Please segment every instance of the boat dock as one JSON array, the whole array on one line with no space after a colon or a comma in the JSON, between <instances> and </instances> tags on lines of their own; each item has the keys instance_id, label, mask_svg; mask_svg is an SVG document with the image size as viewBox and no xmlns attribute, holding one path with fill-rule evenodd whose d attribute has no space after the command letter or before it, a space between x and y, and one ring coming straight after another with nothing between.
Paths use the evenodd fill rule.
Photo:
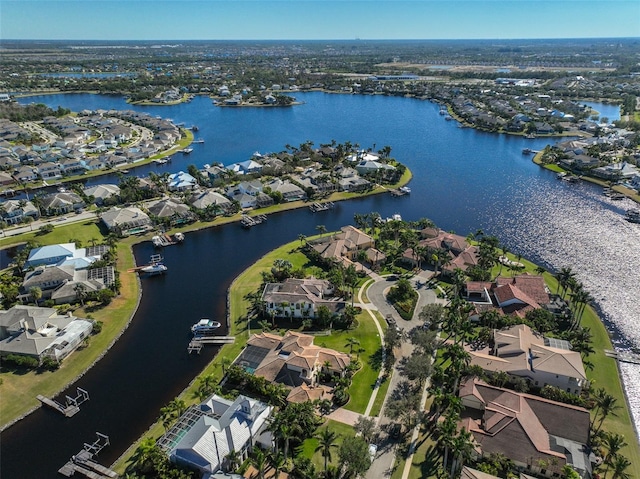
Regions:
<instances>
[{"instance_id":1,"label":"boat dock","mask_svg":"<svg viewBox=\"0 0 640 479\"><path fill-rule=\"evenodd\" d=\"M333 208L336 205L332 202L327 202L323 203L315 202L309 206L309 209L314 213L321 211L325 211Z\"/></svg>"},{"instance_id":2,"label":"boat dock","mask_svg":"<svg viewBox=\"0 0 640 479\"><path fill-rule=\"evenodd\" d=\"M75 455L57 471L58 473L66 477L72 477L77 472L91 479L119 478L118 474L114 471L94 461L94 456L98 454L103 448L110 444L109 437L96 431L97 439L91 444L85 443L82 450Z\"/></svg>"},{"instance_id":3,"label":"boat dock","mask_svg":"<svg viewBox=\"0 0 640 479\"><path fill-rule=\"evenodd\" d=\"M164 247L181 243L183 242L185 238L183 233L179 232L172 237L165 233L153 236L151 240L155 247Z\"/></svg>"},{"instance_id":4,"label":"boat dock","mask_svg":"<svg viewBox=\"0 0 640 479\"><path fill-rule=\"evenodd\" d=\"M263 222L267 221L267 219L266 215L261 215L253 216L243 215L241 220L240 222L243 228L250 228L257 225L262 223Z\"/></svg>"},{"instance_id":5,"label":"boat dock","mask_svg":"<svg viewBox=\"0 0 640 479\"><path fill-rule=\"evenodd\" d=\"M64 405L59 402L41 395L35 397L42 403L61 413L66 417L72 417L80 411L80 405L89 400L89 395L87 391L81 388L77 388L77 393L76 397L71 397L67 395L65 405Z\"/></svg>"},{"instance_id":6,"label":"boat dock","mask_svg":"<svg viewBox=\"0 0 640 479\"><path fill-rule=\"evenodd\" d=\"M203 347L207 344L219 345L228 344L233 344L235 341L235 337L231 336L195 336L190 342L187 349L189 354L195 352L199 354Z\"/></svg>"},{"instance_id":7,"label":"boat dock","mask_svg":"<svg viewBox=\"0 0 640 479\"><path fill-rule=\"evenodd\" d=\"M616 359L618 362L622 362L634 364L640 364L640 355L630 352L625 351L621 351L605 350L604 352L606 356Z\"/></svg>"}]
</instances>

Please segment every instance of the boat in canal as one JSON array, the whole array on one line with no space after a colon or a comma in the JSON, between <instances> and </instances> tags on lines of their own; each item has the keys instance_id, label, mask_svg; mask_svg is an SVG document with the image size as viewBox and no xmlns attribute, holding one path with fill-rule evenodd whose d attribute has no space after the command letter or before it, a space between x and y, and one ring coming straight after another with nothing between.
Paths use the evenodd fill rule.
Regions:
<instances>
[{"instance_id":1,"label":"boat in canal","mask_svg":"<svg viewBox=\"0 0 640 479\"><path fill-rule=\"evenodd\" d=\"M193 148L186 148L181 152L184 154L190 154L193 150Z\"/></svg>"},{"instance_id":2,"label":"boat in canal","mask_svg":"<svg viewBox=\"0 0 640 479\"><path fill-rule=\"evenodd\" d=\"M141 274L150 275L148 276L155 275L164 274L168 270L167 266L162 263L162 257L159 255L152 255L150 259L150 263L147 265L142 267L138 270Z\"/></svg>"},{"instance_id":3,"label":"boat in canal","mask_svg":"<svg viewBox=\"0 0 640 479\"><path fill-rule=\"evenodd\" d=\"M221 327L221 323L213 320L207 319L201 319L191 327L191 330L194 335L198 336L212 334L219 328Z\"/></svg>"}]
</instances>

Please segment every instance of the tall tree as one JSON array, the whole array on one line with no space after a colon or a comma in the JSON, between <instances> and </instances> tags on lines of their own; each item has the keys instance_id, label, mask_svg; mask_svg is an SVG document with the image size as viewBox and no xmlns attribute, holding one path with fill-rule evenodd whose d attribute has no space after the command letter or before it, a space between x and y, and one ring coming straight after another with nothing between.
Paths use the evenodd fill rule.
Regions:
<instances>
[{"instance_id":1,"label":"tall tree","mask_svg":"<svg viewBox=\"0 0 640 479\"><path fill-rule=\"evenodd\" d=\"M326 475L328 464L331 459L331 452L332 448L337 448L336 441L338 437L336 433L328 428L322 429L315 437L319 441L318 445L315 450L316 452L320 451L324 459L324 470Z\"/></svg>"}]
</instances>

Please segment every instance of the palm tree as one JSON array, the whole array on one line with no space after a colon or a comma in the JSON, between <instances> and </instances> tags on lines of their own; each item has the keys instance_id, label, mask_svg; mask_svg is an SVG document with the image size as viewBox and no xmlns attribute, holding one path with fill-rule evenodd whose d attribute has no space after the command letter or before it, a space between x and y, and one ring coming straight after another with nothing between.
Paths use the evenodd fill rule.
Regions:
<instances>
[{"instance_id":1,"label":"palm tree","mask_svg":"<svg viewBox=\"0 0 640 479\"><path fill-rule=\"evenodd\" d=\"M604 444L607 450L607 452L603 459L603 463L607 465L605 472L605 476L609 468L618 456L618 452L629 444L625 443L624 436L616 433L605 433Z\"/></svg>"},{"instance_id":2,"label":"palm tree","mask_svg":"<svg viewBox=\"0 0 640 479\"><path fill-rule=\"evenodd\" d=\"M228 368L232 363L233 361L228 357L223 357L220 364L222 369L222 372L223 376L225 375Z\"/></svg>"},{"instance_id":3,"label":"palm tree","mask_svg":"<svg viewBox=\"0 0 640 479\"><path fill-rule=\"evenodd\" d=\"M38 302L42 297L43 294L41 288L34 286L29 289L29 293L30 295L33 299L36 305L37 306L38 306Z\"/></svg>"},{"instance_id":4,"label":"palm tree","mask_svg":"<svg viewBox=\"0 0 640 479\"><path fill-rule=\"evenodd\" d=\"M357 338L353 337L348 337L346 341L346 345L350 347L350 355L354 354L353 353L353 348L354 346L358 346L360 345L360 341Z\"/></svg>"},{"instance_id":5,"label":"palm tree","mask_svg":"<svg viewBox=\"0 0 640 479\"><path fill-rule=\"evenodd\" d=\"M241 457L239 453L233 448L225 457L227 464L228 468L228 472L233 472L237 469L241 462Z\"/></svg>"},{"instance_id":6,"label":"palm tree","mask_svg":"<svg viewBox=\"0 0 640 479\"><path fill-rule=\"evenodd\" d=\"M280 473L286 464L286 460L283 455L284 454L279 453L277 454L273 453L268 455L268 461L274 470L274 476L273 474L274 479L279 479Z\"/></svg>"},{"instance_id":7,"label":"palm tree","mask_svg":"<svg viewBox=\"0 0 640 479\"><path fill-rule=\"evenodd\" d=\"M455 438L452 445L452 451L453 459L451 465L451 477L457 477L457 474L464 464L464 462L469 460L473 451L473 435L464 428L463 428Z\"/></svg>"},{"instance_id":8,"label":"palm tree","mask_svg":"<svg viewBox=\"0 0 640 479\"><path fill-rule=\"evenodd\" d=\"M265 479L265 473L267 465L267 459L264 453L260 449L256 448L254 451L253 456L250 457L251 464L255 467L258 472L260 479Z\"/></svg>"},{"instance_id":9,"label":"palm tree","mask_svg":"<svg viewBox=\"0 0 640 479\"><path fill-rule=\"evenodd\" d=\"M610 479L629 479L633 476L629 473L625 470L632 464L626 457L622 456L617 456L611 465L613 473Z\"/></svg>"},{"instance_id":10,"label":"palm tree","mask_svg":"<svg viewBox=\"0 0 640 479\"><path fill-rule=\"evenodd\" d=\"M298 233L298 238L302 247L302 245L306 239L306 235L305 235L301 233L299 235Z\"/></svg>"},{"instance_id":11,"label":"palm tree","mask_svg":"<svg viewBox=\"0 0 640 479\"><path fill-rule=\"evenodd\" d=\"M596 397L596 412L592 426L595 424L596 418L598 415L600 416L598 426L595 430L596 434L600 430L605 419L610 415L617 416L616 411L622 408L617 402L617 399L613 396L605 392L601 392Z\"/></svg>"},{"instance_id":12,"label":"palm tree","mask_svg":"<svg viewBox=\"0 0 640 479\"><path fill-rule=\"evenodd\" d=\"M562 267L558 273L554 276L558 282L558 287L556 292L559 293L560 289L562 289L562 293L561 295L564 299L568 286L571 281L575 279L575 273L573 273L570 267Z\"/></svg>"},{"instance_id":13,"label":"palm tree","mask_svg":"<svg viewBox=\"0 0 640 479\"><path fill-rule=\"evenodd\" d=\"M337 438L338 437L336 433L332 431L328 427L320 431L320 433L315 436L319 443L315 450L316 452L321 450L321 453L324 458L324 466L325 476L328 468L328 463L331 459L331 448L338 447L335 443Z\"/></svg>"},{"instance_id":14,"label":"palm tree","mask_svg":"<svg viewBox=\"0 0 640 479\"><path fill-rule=\"evenodd\" d=\"M141 473L145 473L150 471L153 465L153 458L157 448L155 440L151 437L148 437L142 440L129 460L134 468Z\"/></svg>"},{"instance_id":15,"label":"palm tree","mask_svg":"<svg viewBox=\"0 0 640 479\"><path fill-rule=\"evenodd\" d=\"M320 236L323 236L327 231L326 226L324 225L317 225L315 229L319 231Z\"/></svg>"}]
</instances>

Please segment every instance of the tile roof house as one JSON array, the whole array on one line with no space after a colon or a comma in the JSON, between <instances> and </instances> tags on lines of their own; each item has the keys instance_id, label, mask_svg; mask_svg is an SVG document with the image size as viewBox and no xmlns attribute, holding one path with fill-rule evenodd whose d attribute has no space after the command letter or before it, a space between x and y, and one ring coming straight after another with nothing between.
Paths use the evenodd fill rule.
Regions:
<instances>
[{"instance_id":1,"label":"tile roof house","mask_svg":"<svg viewBox=\"0 0 640 479\"><path fill-rule=\"evenodd\" d=\"M146 208L151 215L160 219L169 218L172 225L183 224L194 220L194 215L191 211L188 206L172 198L166 198L164 199L150 202L146 204Z\"/></svg>"},{"instance_id":2,"label":"tile roof house","mask_svg":"<svg viewBox=\"0 0 640 479\"><path fill-rule=\"evenodd\" d=\"M511 375L524 378L533 386L541 388L547 385L553 386L574 394L580 394L582 388L587 385L587 379L580 353L571 350L568 342L551 338L546 338L534 331L526 325L520 324L505 330L494 330L494 350L467 350L471 356L471 364L480 366L484 370L488 372L503 371Z\"/></svg>"},{"instance_id":3,"label":"tile roof house","mask_svg":"<svg viewBox=\"0 0 640 479\"><path fill-rule=\"evenodd\" d=\"M232 205L231 201L220 193L210 190L206 190L194 194L189 200L194 208L203 210L210 206L219 208L220 211L225 211L230 209Z\"/></svg>"},{"instance_id":4,"label":"tile roof house","mask_svg":"<svg viewBox=\"0 0 640 479\"><path fill-rule=\"evenodd\" d=\"M361 230L351 225L348 225L341 228L341 232L334 235L323 237L308 243L323 259L337 262L346 267L352 265L358 270L362 270L362 265L356 262L359 251L367 251L367 260L378 264L382 262L386 259L386 255L380 251L375 249L375 243L372 237L368 235Z\"/></svg>"},{"instance_id":5,"label":"tile roof house","mask_svg":"<svg viewBox=\"0 0 640 479\"><path fill-rule=\"evenodd\" d=\"M21 222L27 218L36 219L40 217L39 211L30 200L22 203L23 200L8 200L0 203L4 208L4 210L0 211L0 218L8 224L16 224Z\"/></svg>"},{"instance_id":6,"label":"tile roof house","mask_svg":"<svg viewBox=\"0 0 640 479\"><path fill-rule=\"evenodd\" d=\"M253 335L247 342L247 346L234 363L257 376L263 377L271 382L276 382L292 388L288 397L288 401L304 401L311 397L320 398L330 394L331 388L317 384L317 373L323 370L335 375L342 375L350 363L350 358L348 354L314 345L314 336L288 331L284 337L279 335L265 332Z\"/></svg>"},{"instance_id":7,"label":"tile roof house","mask_svg":"<svg viewBox=\"0 0 640 479\"><path fill-rule=\"evenodd\" d=\"M169 175L168 182L168 189L171 191L184 191L193 190L197 186L197 182L195 178L189 174L182 171Z\"/></svg>"},{"instance_id":8,"label":"tile roof house","mask_svg":"<svg viewBox=\"0 0 640 479\"><path fill-rule=\"evenodd\" d=\"M0 311L0 355L16 354L33 357L42 360L47 356L59 362L82 344L83 340L91 334L93 326L92 321L75 317L70 313L63 316L59 315L55 309L21 305L17 305L6 311Z\"/></svg>"},{"instance_id":9,"label":"tile roof house","mask_svg":"<svg viewBox=\"0 0 640 479\"><path fill-rule=\"evenodd\" d=\"M333 313L337 313L345 307L345 301L337 301L332 297L334 289L329 281L312 278L303 279L289 278L281 283L268 283L265 287L262 294L262 300L265 306L265 311L267 315L278 317L305 318L315 318L319 306L325 306Z\"/></svg>"},{"instance_id":10,"label":"tile roof house","mask_svg":"<svg viewBox=\"0 0 640 479\"><path fill-rule=\"evenodd\" d=\"M108 229L122 235L134 234L139 231L147 231L151 226L151 221L148 215L136 207L132 207L118 208L114 207L102 214L101 219Z\"/></svg>"},{"instance_id":11,"label":"tile roof house","mask_svg":"<svg viewBox=\"0 0 640 479\"><path fill-rule=\"evenodd\" d=\"M525 274L512 277L497 277L494 283L484 282L466 282L465 289L467 300L479 304L484 304L496 308L503 314L513 314L523 319L528 311L541 308L550 309L552 299L542 276Z\"/></svg>"},{"instance_id":12,"label":"tile roof house","mask_svg":"<svg viewBox=\"0 0 640 479\"><path fill-rule=\"evenodd\" d=\"M539 397L489 385L473 377L461 385L459 395L465 408L458 423L473 435L478 455L502 454L512 460L516 466L533 473L548 477L561 472L563 466L567 464L571 466L584 478L591 477L592 468L589 452L586 445L589 437L590 415L586 409L549 400Z\"/></svg>"},{"instance_id":13,"label":"tile roof house","mask_svg":"<svg viewBox=\"0 0 640 479\"><path fill-rule=\"evenodd\" d=\"M64 214L81 209L85 206L85 204L81 197L75 193L71 192L60 192L48 195L42 198L42 210L46 212L47 215L57 215Z\"/></svg>"},{"instance_id":14,"label":"tile roof house","mask_svg":"<svg viewBox=\"0 0 640 479\"><path fill-rule=\"evenodd\" d=\"M99 205L103 204L105 200L111 198L120 196L120 189L118 185L112 184L100 184L84 189L84 193L88 196L93 196L95 199L95 203Z\"/></svg>"},{"instance_id":15,"label":"tile roof house","mask_svg":"<svg viewBox=\"0 0 640 479\"><path fill-rule=\"evenodd\" d=\"M201 404L190 407L160 439L157 444L169 455L171 462L199 471L206 478L226 467L226 456L232 451L236 451L242 460L246 459L250 451L257 445L265 449L271 449L272 435L267 429L268 420L272 413L273 407L254 399L241 395L232 402L215 394Z\"/></svg>"}]
</instances>

